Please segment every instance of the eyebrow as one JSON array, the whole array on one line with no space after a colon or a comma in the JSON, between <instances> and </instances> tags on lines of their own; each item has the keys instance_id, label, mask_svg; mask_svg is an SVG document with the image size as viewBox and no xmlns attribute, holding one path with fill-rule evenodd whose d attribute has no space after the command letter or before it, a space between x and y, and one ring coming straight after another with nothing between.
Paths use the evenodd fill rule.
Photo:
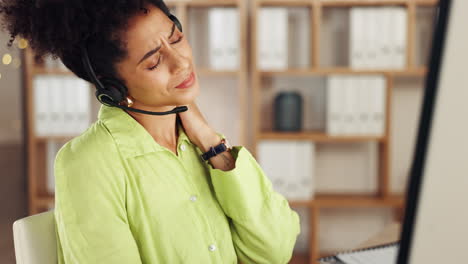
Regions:
<instances>
[{"instance_id":1,"label":"eyebrow","mask_svg":"<svg viewBox=\"0 0 468 264\"><path fill-rule=\"evenodd\" d=\"M158 52L161 47L161 45L160 45L154 49L151 50L145 54L137 64L138 65L143 61L155 53ZM175 29L175 23L173 23L173 24L170 35L169 35L168 39L169 39L173 36Z\"/></svg>"}]
</instances>

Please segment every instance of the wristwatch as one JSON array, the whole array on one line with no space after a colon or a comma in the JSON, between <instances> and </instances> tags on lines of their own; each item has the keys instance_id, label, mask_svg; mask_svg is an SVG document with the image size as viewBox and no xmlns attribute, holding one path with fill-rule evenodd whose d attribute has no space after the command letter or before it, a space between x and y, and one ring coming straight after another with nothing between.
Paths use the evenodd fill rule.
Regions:
<instances>
[{"instance_id":1,"label":"wristwatch","mask_svg":"<svg viewBox=\"0 0 468 264\"><path fill-rule=\"evenodd\" d=\"M209 150L201 155L200 154L202 161L208 161L210 158L215 156L223 152L232 150L232 147L226 138L223 138L220 144L210 148Z\"/></svg>"}]
</instances>

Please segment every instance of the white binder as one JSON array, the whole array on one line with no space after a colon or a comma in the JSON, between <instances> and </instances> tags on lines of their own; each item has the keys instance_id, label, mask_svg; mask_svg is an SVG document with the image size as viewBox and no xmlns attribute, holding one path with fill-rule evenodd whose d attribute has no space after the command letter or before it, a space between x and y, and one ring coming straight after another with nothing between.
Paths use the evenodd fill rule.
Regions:
<instances>
[{"instance_id":1,"label":"white binder","mask_svg":"<svg viewBox=\"0 0 468 264\"><path fill-rule=\"evenodd\" d=\"M274 34L273 42L269 44L273 47L274 58L273 68L279 70L283 70L288 68L288 10L285 8L278 7L274 9L274 16L270 17L270 21L274 23L274 27L270 28L270 32Z\"/></svg>"},{"instance_id":2,"label":"white binder","mask_svg":"<svg viewBox=\"0 0 468 264\"><path fill-rule=\"evenodd\" d=\"M272 39L269 33L268 35L269 20L271 9L270 7L262 7L259 11L259 16L257 29L258 35L257 33L258 38L257 43L257 60L258 68L264 70L268 69L272 62L272 57L271 46L267 45L272 41Z\"/></svg>"},{"instance_id":3,"label":"white binder","mask_svg":"<svg viewBox=\"0 0 468 264\"><path fill-rule=\"evenodd\" d=\"M362 57L362 64L361 64L363 69L368 69L371 67L370 54L369 56L370 44L371 40L372 42L371 36L369 33L370 30L372 30L369 22L370 20L370 14L367 7L361 7L360 10L360 17L362 25L361 29L363 32L363 36L359 45L361 47L363 56Z\"/></svg>"},{"instance_id":4,"label":"white binder","mask_svg":"<svg viewBox=\"0 0 468 264\"><path fill-rule=\"evenodd\" d=\"M338 107L336 104L336 99L337 95L336 94L338 91L336 87L336 84L337 80L335 76L329 76L327 79L327 93L326 97L327 103L326 108L327 106L326 117L327 115L326 122L326 130L327 134L331 135L335 135L338 134L339 130L338 121L339 123L339 116Z\"/></svg>"},{"instance_id":5,"label":"white binder","mask_svg":"<svg viewBox=\"0 0 468 264\"><path fill-rule=\"evenodd\" d=\"M49 135L60 135L61 129L63 128L65 121L63 117L63 111L62 106L63 104L61 100L62 98L62 84L60 78L55 76L50 76L47 80L47 84L50 88L50 92L49 97L51 122L49 128Z\"/></svg>"},{"instance_id":6,"label":"white binder","mask_svg":"<svg viewBox=\"0 0 468 264\"><path fill-rule=\"evenodd\" d=\"M345 134L345 108L345 100L344 89L347 87L344 87L344 80L342 75L333 75L328 77L327 98L327 134L334 136L341 135Z\"/></svg>"},{"instance_id":7,"label":"white binder","mask_svg":"<svg viewBox=\"0 0 468 264\"><path fill-rule=\"evenodd\" d=\"M366 30L367 39L366 44L366 52L367 56L366 61L366 68L371 69L378 67L378 53L379 45L378 47L379 39L379 30L377 22L379 18L377 13L380 8L374 7L366 7L365 12L365 16L366 20L365 22L367 25L368 30Z\"/></svg>"},{"instance_id":8,"label":"white binder","mask_svg":"<svg viewBox=\"0 0 468 264\"><path fill-rule=\"evenodd\" d=\"M229 33L227 39L227 55L226 64L225 70L238 70L240 65L240 43L239 12L237 8L229 8L225 10L228 19L228 23Z\"/></svg>"},{"instance_id":9,"label":"white binder","mask_svg":"<svg viewBox=\"0 0 468 264\"><path fill-rule=\"evenodd\" d=\"M359 69L364 67L363 57L364 55L363 44L364 46L364 35L365 33L362 12L362 8L358 7L352 7L350 11L350 50L349 54L350 58L350 64L351 68L355 69Z\"/></svg>"},{"instance_id":10,"label":"white binder","mask_svg":"<svg viewBox=\"0 0 468 264\"><path fill-rule=\"evenodd\" d=\"M66 131L64 131L66 135L76 135L76 131L78 130L78 112L77 103L78 105L77 90L79 87L74 86L75 82L73 78L68 77L64 79L65 83L63 91L64 105L66 121L67 125Z\"/></svg>"},{"instance_id":11,"label":"white binder","mask_svg":"<svg viewBox=\"0 0 468 264\"><path fill-rule=\"evenodd\" d=\"M343 123L343 135L348 135L353 133L355 123L353 110L353 93L351 85L352 80L351 76L342 75L340 78L341 80L341 90L343 99L342 104L343 102L343 113L342 111L343 119L342 117Z\"/></svg>"},{"instance_id":12,"label":"white binder","mask_svg":"<svg viewBox=\"0 0 468 264\"><path fill-rule=\"evenodd\" d=\"M259 164L272 182L273 189L288 199L301 200L313 198L314 190L313 182L314 174L313 170L315 162L315 144L309 141L270 140L262 140L259 144L258 148L259 158Z\"/></svg>"},{"instance_id":13,"label":"white binder","mask_svg":"<svg viewBox=\"0 0 468 264\"><path fill-rule=\"evenodd\" d=\"M377 107L377 113L378 121L376 124L376 133L377 135L381 135L383 136L385 132L386 110L386 85L385 78L382 76L378 76L375 78L376 86L376 96L375 100Z\"/></svg>"},{"instance_id":14,"label":"white binder","mask_svg":"<svg viewBox=\"0 0 468 264\"><path fill-rule=\"evenodd\" d=\"M407 17L406 8L398 7L388 7L389 11L390 21L391 25L390 27L391 49L391 64L392 68L397 69L402 69L406 67L406 55L407 21Z\"/></svg>"},{"instance_id":15,"label":"white binder","mask_svg":"<svg viewBox=\"0 0 468 264\"><path fill-rule=\"evenodd\" d=\"M371 129L370 134L378 136L382 136L384 132L385 124L386 110L385 112L386 102L386 93L385 95L386 89L385 78L382 76L373 76L368 78L368 82L370 93L371 101L370 99L371 107Z\"/></svg>"},{"instance_id":16,"label":"white binder","mask_svg":"<svg viewBox=\"0 0 468 264\"><path fill-rule=\"evenodd\" d=\"M77 101L78 102L77 106L77 110L78 124L76 133L81 133L85 131L89 127L90 123L90 88L89 84L85 81L80 79L74 79L74 85L76 89Z\"/></svg>"},{"instance_id":17,"label":"white binder","mask_svg":"<svg viewBox=\"0 0 468 264\"><path fill-rule=\"evenodd\" d=\"M225 40L223 39L224 37L229 38L231 32L225 28L227 23L224 8L210 8L208 12L209 12L209 48L210 50L209 55L210 67L216 70L221 70L225 68L225 62L227 51L227 45ZM224 34L224 32L229 32L229 34Z\"/></svg>"},{"instance_id":18,"label":"white binder","mask_svg":"<svg viewBox=\"0 0 468 264\"><path fill-rule=\"evenodd\" d=\"M380 22L381 34L379 34L381 41L381 46L380 55L382 68L387 69L392 69L392 55L391 51L392 47L391 42L392 42L391 35L393 24L391 18L391 14L392 10L388 7L381 7L380 16Z\"/></svg>"},{"instance_id":19,"label":"white binder","mask_svg":"<svg viewBox=\"0 0 468 264\"><path fill-rule=\"evenodd\" d=\"M407 24L407 15L406 8L400 7L393 7L395 14L395 21L394 26L397 30L395 42L396 42L396 47L395 68L402 69L406 67L406 52L407 46L406 48Z\"/></svg>"},{"instance_id":20,"label":"white binder","mask_svg":"<svg viewBox=\"0 0 468 264\"><path fill-rule=\"evenodd\" d=\"M258 29L258 50L257 55L258 67L262 70L282 70L287 68L288 64L288 53L287 55L288 41L287 37L288 35L287 29L288 23L288 14L286 8L274 7L262 7L259 12Z\"/></svg>"},{"instance_id":21,"label":"white binder","mask_svg":"<svg viewBox=\"0 0 468 264\"><path fill-rule=\"evenodd\" d=\"M362 102L361 102L363 110L363 115L364 115L363 119L362 134L368 135L373 133L372 110L372 104L373 96L372 98L373 87L371 79L373 77L369 75L365 75L360 77L362 96Z\"/></svg>"},{"instance_id":22,"label":"white binder","mask_svg":"<svg viewBox=\"0 0 468 264\"><path fill-rule=\"evenodd\" d=\"M49 108L50 104L48 102L49 88L50 88L47 84L47 79L43 76L39 76L41 75L35 77L33 81L34 101L34 113L35 121L34 119L35 132L37 136L45 136L48 134L48 130L51 121Z\"/></svg>"},{"instance_id":23,"label":"white binder","mask_svg":"<svg viewBox=\"0 0 468 264\"><path fill-rule=\"evenodd\" d=\"M356 134L361 135L366 134L367 118L368 116L366 103L367 97L365 83L365 79L361 76L357 76L353 78L353 83L356 100Z\"/></svg>"}]
</instances>

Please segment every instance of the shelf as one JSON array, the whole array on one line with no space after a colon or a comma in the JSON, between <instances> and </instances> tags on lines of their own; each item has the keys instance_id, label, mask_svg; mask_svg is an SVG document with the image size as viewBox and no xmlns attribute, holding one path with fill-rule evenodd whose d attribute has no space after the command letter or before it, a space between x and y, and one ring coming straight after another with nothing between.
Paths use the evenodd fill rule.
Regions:
<instances>
[{"instance_id":1,"label":"shelf","mask_svg":"<svg viewBox=\"0 0 468 264\"><path fill-rule=\"evenodd\" d=\"M34 67L33 70L33 75L48 75L46 74L55 75L62 75L75 76L74 73L68 70L62 69L50 68L38 67Z\"/></svg>"},{"instance_id":2,"label":"shelf","mask_svg":"<svg viewBox=\"0 0 468 264\"><path fill-rule=\"evenodd\" d=\"M439 1L437 0L412 0L417 4L415 5L424 6L434 6L438 5Z\"/></svg>"},{"instance_id":3,"label":"shelf","mask_svg":"<svg viewBox=\"0 0 468 264\"><path fill-rule=\"evenodd\" d=\"M391 196L387 198L380 198L374 195L317 195L317 197L312 204L320 208L332 208L355 207L362 207L366 208L379 207L393 207L398 208L404 205L404 200L403 196Z\"/></svg>"},{"instance_id":4,"label":"shelf","mask_svg":"<svg viewBox=\"0 0 468 264\"><path fill-rule=\"evenodd\" d=\"M80 135L76 135L74 136L42 136L36 137L37 142L40 143L44 143L51 140L55 141L59 141L64 142L68 141Z\"/></svg>"},{"instance_id":5,"label":"shelf","mask_svg":"<svg viewBox=\"0 0 468 264\"><path fill-rule=\"evenodd\" d=\"M419 68L411 69L404 71L399 71L387 72L387 74L395 76L408 76L423 77L425 76L427 72L427 68L423 67L425 68Z\"/></svg>"},{"instance_id":6,"label":"shelf","mask_svg":"<svg viewBox=\"0 0 468 264\"><path fill-rule=\"evenodd\" d=\"M206 68L200 68L196 70L200 75L209 76L232 76L234 77L240 74L241 73L239 70L227 71L222 71Z\"/></svg>"},{"instance_id":7,"label":"shelf","mask_svg":"<svg viewBox=\"0 0 468 264\"><path fill-rule=\"evenodd\" d=\"M318 0L319 3L323 6L336 6L340 7L359 6L379 6L400 5L405 5L412 1L410 0Z\"/></svg>"},{"instance_id":8,"label":"shelf","mask_svg":"<svg viewBox=\"0 0 468 264\"><path fill-rule=\"evenodd\" d=\"M236 6L240 4L239 0L166 0L165 2L167 6L172 6L177 4L181 4L189 6L204 6L208 7L219 6Z\"/></svg>"},{"instance_id":9,"label":"shelf","mask_svg":"<svg viewBox=\"0 0 468 264\"><path fill-rule=\"evenodd\" d=\"M310 207L312 205L313 201L307 200L288 200L290 207L300 208L303 207Z\"/></svg>"},{"instance_id":10,"label":"shelf","mask_svg":"<svg viewBox=\"0 0 468 264\"><path fill-rule=\"evenodd\" d=\"M257 2L259 6L310 6L313 4L313 0L258 0Z\"/></svg>"},{"instance_id":11,"label":"shelf","mask_svg":"<svg viewBox=\"0 0 468 264\"><path fill-rule=\"evenodd\" d=\"M387 139L383 136L369 136L365 135L365 136L360 135L352 136L354 135L346 136L332 136L322 132L312 132L314 131L306 132L276 132L273 131L269 132L263 132L258 135L260 139L293 140L309 140L317 142L326 142L330 143L337 142L335 143L346 142L362 142L375 141L382 142Z\"/></svg>"},{"instance_id":12,"label":"shelf","mask_svg":"<svg viewBox=\"0 0 468 264\"><path fill-rule=\"evenodd\" d=\"M318 6L331 7L340 7L363 6L379 6L402 5L407 5L411 3L415 3L417 5L435 5L439 2L436 0L258 0L258 5L263 6L289 6L306 5L310 5L317 4Z\"/></svg>"},{"instance_id":13,"label":"shelf","mask_svg":"<svg viewBox=\"0 0 468 264\"><path fill-rule=\"evenodd\" d=\"M394 76L424 76L428 70L425 68L419 68L400 70L384 70L386 69L378 70L354 70L350 68L344 67L338 67L334 68L330 68L308 69L292 69L273 71L260 71L261 76L268 76L268 77L280 75L293 76L307 76L320 75L343 74L353 74L357 75L370 74L380 74Z\"/></svg>"},{"instance_id":14,"label":"shelf","mask_svg":"<svg viewBox=\"0 0 468 264\"><path fill-rule=\"evenodd\" d=\"M220 71L212 69L205 68L201 68L196 70L200 75L213 76L236 76L242 73L238 70L228 71ZM33 70L33 74L36 75L40 74L43 75L48 75L46 74L55 75L63 75L76 76L71 71L63 69L53 69L41 67L35 67Z\"/></svg>"},{"instance_id":15,"label":"shelf","mask_svg":"<svg viewBox=\"0 0 468 264\"><path fill-rule=\"evenodd\" d=\"M55 200L53 196L39 196L41 197L37 197L35 201L36 201L36 205L40 207L46 208L50 206L51 205L53 205Z\"/></svg>"},{"instance_id":16,"label":"shelf","mask_svg":"<svg viewBox=\"0 0 468 264\"><path fill-rule=\"evenodd\" d=\"M311 207L313 206L319 208L373 208L390 207L399 208L404 205L404 197L401 195L393 195L386 198L381 198L375 195L333 195L317 194L314 199L309 201L305 200L301 201L293 200L289 201L290 207Z\"/></svg>"},{"instance_id":17,"label":"shelf","mask_svg":"<svg viewBox=\"0 0 468 264\"><path fill-rule=\"evenodd\" d=\"M401 70L354 70L350 68L344 67L339 67L335 68L304 69L299 68L283 70L265 71L259 71L262 76L290 75L295 76L325 75L336 74L353 74L357 75L368 74L379 74L399 76L424 76L428 70L425 68L420 68ZM33 69L33 74L41 74L64 75L68 75L75 76L71 71L62 69L50 69L41 67L37 67ZM213 75L229 75L236 76L241 72L239 70L227 71L220 71L212 69L206 68L201 68L196 70L199 74L208 76Z\"/></svg>"}]
</instances>

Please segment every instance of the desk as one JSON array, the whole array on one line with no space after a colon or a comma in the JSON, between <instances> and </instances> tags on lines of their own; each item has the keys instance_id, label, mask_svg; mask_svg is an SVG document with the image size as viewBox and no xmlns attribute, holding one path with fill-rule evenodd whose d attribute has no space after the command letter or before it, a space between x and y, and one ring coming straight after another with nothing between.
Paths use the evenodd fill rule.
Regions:
<instances>
[{"instance_id":1,"label":"desk","mask_svg":"<svg viewBox=\"0 0 468 264\"><path fill-rule=\"evenodd\" d=\"M400 240L400 236L401 224L398 222L394 222L384 227L384 229L379 232L371 237L367 240L361 243L356 247L353 249L356 250L376 246L389 243L395 242Z\"/></svg>"}]
</instances>

